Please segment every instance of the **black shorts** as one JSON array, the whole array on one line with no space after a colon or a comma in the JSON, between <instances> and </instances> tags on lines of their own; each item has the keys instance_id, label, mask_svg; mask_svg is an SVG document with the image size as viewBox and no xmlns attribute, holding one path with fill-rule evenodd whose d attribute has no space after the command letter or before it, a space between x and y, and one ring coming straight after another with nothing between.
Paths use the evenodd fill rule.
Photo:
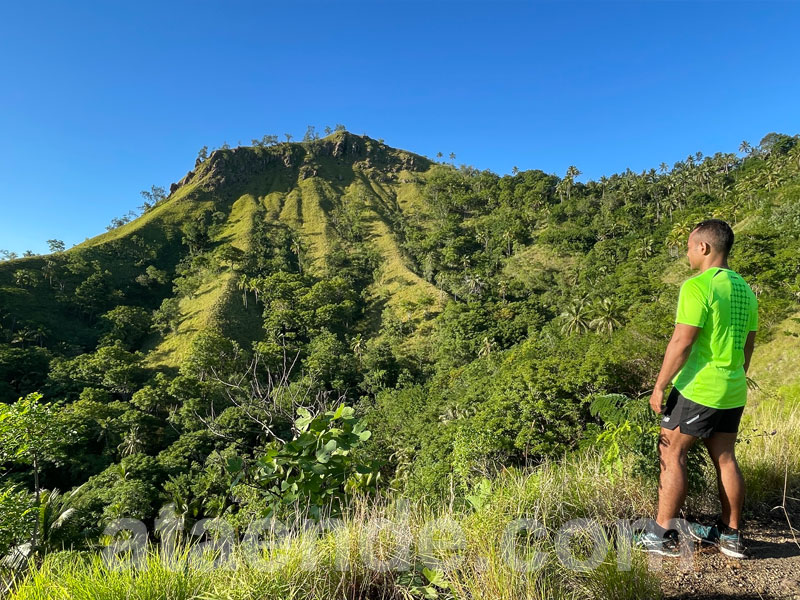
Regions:
<instances>
[{"instance_id":1,"label":"black shorts","mask_svg":"<svg viewBox=\"0 0 800 600\"><path fill-rule=\"evenodd\" d=\"M674 386L668 397L661 422L661 427L672 430L679 426L682 433L702 438L707 438L718 432L723 433L737 433L744 406L726 409L718 409L698 404L684 397Z\"/></svg>"}]
</instances>

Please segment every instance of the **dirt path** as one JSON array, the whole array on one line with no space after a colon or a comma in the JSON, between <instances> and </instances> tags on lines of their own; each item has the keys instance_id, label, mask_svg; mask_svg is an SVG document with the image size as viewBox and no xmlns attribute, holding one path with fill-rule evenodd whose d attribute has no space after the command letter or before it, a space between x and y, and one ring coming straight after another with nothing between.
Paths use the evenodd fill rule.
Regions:
<instances>
[{"instance_id":1,"label":"dirt path","mask_svg":"<svg viewBox=\"0 0 800 600\"><path fill-rule=\"evenodd\" d=\"M666 599L771 599L775 598L800 600L800 548L794 541L787 521L781 516L782 520L751 520L743 531L751 557L745 561L727 557L714 548L706 548L695 551L691 565L678 559L665 559L662 563L662 592ZM800 533L796 530L799 515L791 517L799 541Z\"/></svg>"}]
</instances>

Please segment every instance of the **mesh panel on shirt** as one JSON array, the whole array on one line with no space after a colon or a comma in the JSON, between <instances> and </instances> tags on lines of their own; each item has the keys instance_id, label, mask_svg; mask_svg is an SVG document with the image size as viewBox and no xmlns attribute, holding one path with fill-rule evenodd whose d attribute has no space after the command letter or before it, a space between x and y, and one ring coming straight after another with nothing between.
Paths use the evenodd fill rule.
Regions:
<instances>
[{"instance_id":1,"label":"mesh panel on shirt","mask_svg":"<svg viewBox=\"0 0 800 600\"><path fill-rule=\"evenodd\" d=\"M730 279L731 283L731 296L730 301L731 323L734 345L735 349L743 349L746 340L750 311L750 299L746 282L737 275L731 275Z\"/></svg>"}]
</instances>

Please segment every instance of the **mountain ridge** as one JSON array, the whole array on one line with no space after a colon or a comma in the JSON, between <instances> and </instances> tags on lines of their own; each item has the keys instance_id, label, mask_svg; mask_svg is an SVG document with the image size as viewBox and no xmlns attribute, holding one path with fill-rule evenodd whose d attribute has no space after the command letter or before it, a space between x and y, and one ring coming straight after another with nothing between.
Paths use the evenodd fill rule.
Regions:
<instances>
[{"instance_id":1,"label":"mountain ridge","mask_svg":"<svg viewBox=\"0 0 800 600\"><path fill-rule=\"evenodd\" d=\"M397 219L421 206L419 186L434 163L421 155L393 148L371 138L340 131L318 140L280 143L269 147L243 146L230 149L216 149L171 187L167 197L142 215L109 231L90 238L66 251L66 256L75 251L101 248L108 244L124 246L137 237L172 249L164 254L175 255L179 250L175 243L187 223L201 221L210 212L223 215L219 232L211 237L211 245L229 244L242 252L251 247L250 234L262 209L268 221L287 225L298 237L308 254L304 259L310 273L319 276L326 270L325 258L334 246L344 242L332 222L332 211L348 204L359 204L360 218L366 221L365 242L381 255L383 264L378 285L370 286L368 302L397 306L408 300L417 302L426 295L436 297L429 312L441 309L442 294L410 268L398 245L391 220ZM230 291L236 286L233 272L225 272L215 281L202 284L196 296L180 298L179 328L154 346L155 334L144 346L152 351L148 359L149 366L178 366L183 359L194 335L204 328L214 326L214 314L230 312L235 318L253 322L253 316L234 306L238 301ZM166 266L175 268L176 260Z\"/></svg>"}]
</instances>

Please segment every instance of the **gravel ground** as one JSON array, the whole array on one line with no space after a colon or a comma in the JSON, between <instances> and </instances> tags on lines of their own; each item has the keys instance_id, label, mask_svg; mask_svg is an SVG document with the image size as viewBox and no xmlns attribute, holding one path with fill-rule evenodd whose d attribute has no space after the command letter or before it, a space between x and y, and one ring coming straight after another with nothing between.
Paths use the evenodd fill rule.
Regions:
<instances>
[{"instance_id":1,"label":"gravel ground","mask_svg":"<svg viewBox=\"0 0 800 600\"><path fill-rule=\"evenodd\" d=\"M750 557L741 561L721 554L717 548L697 548L692 554L690 559L653 557L651 568L660 569L662 576L662 594L669 599L760 599L775 598L800 600L800 547L794 539L788 521L783 516L779 519L751 521L744 527L743 532ZM794 533L800 543L797 515L790 518L795 527ZM712 522L712 518L701 522Z\"/></svg>"}]
</instances>

